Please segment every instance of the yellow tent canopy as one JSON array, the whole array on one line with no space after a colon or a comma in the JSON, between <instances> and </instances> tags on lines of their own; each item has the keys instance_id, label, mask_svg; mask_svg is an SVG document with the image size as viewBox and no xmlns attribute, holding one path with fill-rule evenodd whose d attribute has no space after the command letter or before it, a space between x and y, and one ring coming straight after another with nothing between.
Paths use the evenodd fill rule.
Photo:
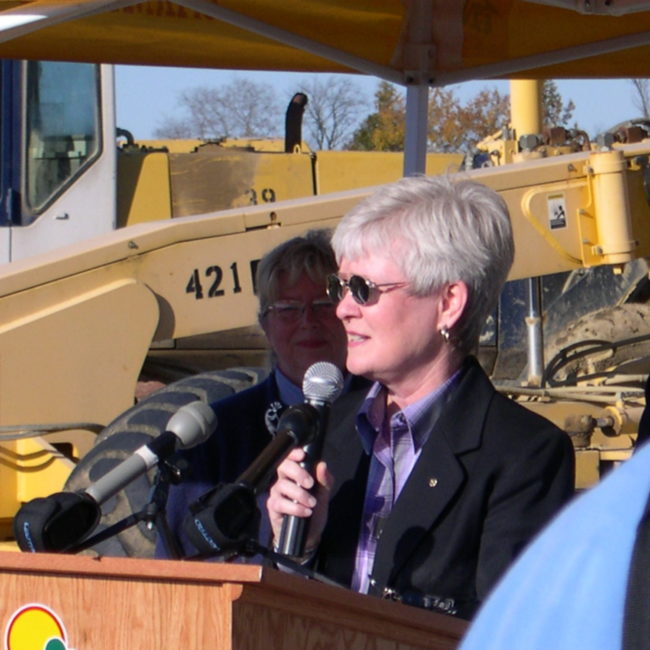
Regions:
<instances>
[{"instance_id":1,"label":"yellow tent canopy","mask_svg":"<svg viewBox=\"0 0 650 650\"><path fill-rule=\"evenodd\" d=\"M9 58L219 68L227 69L317 72L360 72L407 86L404 174L422 172L425 167L428 87L442 85L473 79L508 79L650 77L650 3L637 0L281 0L75 0L0 0L0 57Z\"/></svg>"},{"instance_id":2,"label":"yellow tent canopy","mask_svg":"<svg viewBox=\"0 0 650 650\"><path fill-rule=\"evenodd\" d=\"M637 77L650 76L650 4L631 0L281 0L154 0L143 2L125 0L0 0L0 57L259 70L289 70L309 72L362 72L400 83L443 85L468 79L491 78L518 78Z\"/></svg>"}]
</instances>

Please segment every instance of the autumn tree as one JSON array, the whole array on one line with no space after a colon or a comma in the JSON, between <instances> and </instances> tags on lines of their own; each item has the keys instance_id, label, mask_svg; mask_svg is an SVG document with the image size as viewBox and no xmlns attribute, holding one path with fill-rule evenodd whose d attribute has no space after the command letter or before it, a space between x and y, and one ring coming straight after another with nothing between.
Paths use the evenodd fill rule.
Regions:
<instances>
[{"instance_id":1,"label":"autumn tree","mask_svg":"<svg viewBox=\"0 0 650 650\"><path fill-rule=\"evenodd\" d=\"M238 78L222 86L216 87L198 87L184 91L180 94L179 103L182 113L181 117L166 117L160 127L155 130L156 137L167 138L189 137L202 138L237 137L267 137L281 132L282 112L278 106L273 86L243 78Z\"/></svg>"},{"instance_id":2,"label":"autumn tree","mask_svg":"<svg viewBox=\"0 0 650 650\"><path fill-rule=\"evenodd\" d=\"M428 145L430 151L471 151L479 141L496 131L507 123L509 115L509 95L503 95L496 89L483 89L475 96L462 105L452 89L436 88L429 93L429 132Z\"/></svg>"},{"instance_id":3,"label":"autumn tree","mask_svg":"<svg viewBox=\"0 0 650 650\"><path fill-rule=\"evenodd\" d=\"M323 149L337 149L342 147L351 136L353 129L359 122L362 111L367 109L367 100L357 85L351 79L343 77L327 77L316 76L302 81L302 90L308 98L304 122L312 148Z\"/></svg>"},{"instance_id":4,"label":"autumn tree","mask_svg":"<svg viewBox=\"0 0 650 650\"><path fill-rule=\"evenodd\" d=\"M543 118L544 126L560 126L569 127L572 116L575 109L575 104L571 99L565 104L556 84L553 80L545 80L543 84L542 91Z\"/></svg>"},{"instance_id":5,"label":"autumn tree","mask_svg":"<svg viewBox=\"0 0 650 650\"><path fill-rule=\"evenodd\" d=\"M428 107L428 123L427 146L428 150L437 152L452 151L458 151L461 145L463 137L459 129L459 117L461 110L460 102L452 89L435 87L429 90Z\"/></svg>"},{"instance_id":6,"label":"autumn tree","mask_svg":"<svg viewBox=\"0 0 650 650\"><path fill-rule=\"evenodd\" d=\"M375 94L375 112L367 116L353 135L351 140L348 144L348 148L356 150L393 151L402 151L404 146L405 120L405 100L403 95L392 83L381 81Z\"/></svg>"},{"instance_id":7,"label":"autumn tree","mask_svg":"<svg viewBox=\"0 0 650 650\"><path fill-rule=\"evenodd\" d=\"M507 118L509 102L507 95L503 96L497 91L484 90L463 106L452 88L434 88L429 91L428 114L428 150L440 152L469 150L481 139L501 126ZM381 81L375 95L376 111L368 116L354 135L349 148L367 150L402 151L404 146L405 116L405 95L389 82Z\"/></svg>"},{"instance_id":8,"label":"autumn tree","mask_svg":"<svg viewBox=\"0 0 650 650\"><path fill-rule=\"evenodd\" d=\"M508 94L503 94L496 89L485 88L463 104L453 88L437 88L430 89L428 108L428 150L435 152L471 152L477 143L507 125L510 119L510 99ZM355 133L350 145L352 149L402 151L404 146L405 112L405 101L403 92L393 85L384 81L379 84L375 97L375 112L369 115ZM545 81L543 87L543 107L545 124L561 125L566 126L571 119L575 105L571 100L565 103L553 81Z\"/></svg>"}]
</instances>

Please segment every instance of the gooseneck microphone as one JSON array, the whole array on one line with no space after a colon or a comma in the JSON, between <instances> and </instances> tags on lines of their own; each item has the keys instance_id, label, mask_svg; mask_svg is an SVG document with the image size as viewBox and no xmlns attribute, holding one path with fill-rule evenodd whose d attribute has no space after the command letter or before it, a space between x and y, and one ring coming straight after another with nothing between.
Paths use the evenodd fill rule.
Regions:
<instances>
[{"instance_id":1,"label":"gooseneck microphone","mask_svg":"<svg viewBox=\"0 0 650 650\"><path fill-rule=\"evenodd\" d=\"M314 476L315 467L320 458L331 404L338 398L343 388L343 376L338 367L328 362L317 362L308 368L303 378L303 393L306 403L315 409L318 415L316 434L308 444L303 447L305 458L300 465ZM299 557L303 556L310 518L285 515L283 521L277 552L293 557Z\"/></svg>"},{"instance_id":2,"label":"gooseneck microphone","mask_svg":"<svg viewBox=\"0 0 650 650\"><path fill-rule=\"evenodd\" d=\"M178 449L190 448L203 442L214 432L217 422L213 409L204 402L196 401L181 407L168 421L166 430L147 444L140 447L131 455L86 489L79 492L59 492L44 498L33 499L21 507L14 519L13 525L15 537L21 550L33 552L42 551L57 552L70 548L84 539L97 525L101 516L101 505L131 482L171 455Z\"/></svg>"}]
</instances>

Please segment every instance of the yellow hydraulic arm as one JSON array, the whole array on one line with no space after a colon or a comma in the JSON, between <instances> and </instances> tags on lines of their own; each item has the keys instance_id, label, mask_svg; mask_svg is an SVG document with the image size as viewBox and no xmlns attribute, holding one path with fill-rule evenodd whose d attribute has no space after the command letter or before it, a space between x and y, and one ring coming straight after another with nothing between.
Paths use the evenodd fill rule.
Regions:
<instances>
[{"instance_id":1,"label":"yellow hydraulic arm","mask_svg":"<svg viewBox=\"0 0 650 650\"><path fill-rule=\"evenodd\" d=\"M104 425L133 404L135 384L151 343L254 325L256 320L253 280L256 259L281 241L312 228L333 227L341 216L371 190L367 189L128 227L96 240L4 267L0 275L0 427L83 422ZM636 256L650 255L650 209L645 189L650 145L640 144L613 150L579 153L471 171L465 174L494 188L505 198L511 212L517 248L511 279L541 275L601 264L622 264ZM17 448L18 442L3 442L0 458L0 482L31 452ZM45 495L59 488L48 483ZM32 498L17 492L17 501ZM11 504L0 505L14 511Z\"/></svg>"}]
</instances>

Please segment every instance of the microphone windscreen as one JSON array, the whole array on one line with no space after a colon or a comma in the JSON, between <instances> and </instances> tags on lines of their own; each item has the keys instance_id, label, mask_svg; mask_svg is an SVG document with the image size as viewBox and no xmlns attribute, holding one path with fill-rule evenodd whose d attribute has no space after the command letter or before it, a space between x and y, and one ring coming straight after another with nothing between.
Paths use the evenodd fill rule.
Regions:
<instances>
[{"instance_id":1,"label":"microphone windscreen","mask_svg":"<svg viewBox=\"0 0 650 650\"><path fill-rule=\"evenodd\" d=\"M84 493L60 492L44 498L36 498L23 505L15 516L13 523L14 532L19 548L24 551L37 552L48 552L60 551L79 542L89 534L98 524L101 514L100 506Z\"/></svg>"},{"instance_id":2,"label":"microphone windscreen","mask_svg":"<svg viewBox=\"0 0 650 650\"><path fill-rule=\"evenodd\" d=\"M166 429L176 435L179 440L178 447L184 449L193 447L207 440L217 427L217 419L214 410L206 403L199 400L185 405L178 410L170 419L167 424Z\"/></svg>"},{"instance_id":3,"label":"microphone windscreen","mask_svg":"<svg viewBox=\"0 0 650 650\"><path fill-rule=\"evenodd\" d=\"M306 400L331 403L337 399L342 391L344 382L342 373L337 366L329 362L316 362L309 367L305 373L303 380L303 393Z\"/></svg>"}]
</instances>

